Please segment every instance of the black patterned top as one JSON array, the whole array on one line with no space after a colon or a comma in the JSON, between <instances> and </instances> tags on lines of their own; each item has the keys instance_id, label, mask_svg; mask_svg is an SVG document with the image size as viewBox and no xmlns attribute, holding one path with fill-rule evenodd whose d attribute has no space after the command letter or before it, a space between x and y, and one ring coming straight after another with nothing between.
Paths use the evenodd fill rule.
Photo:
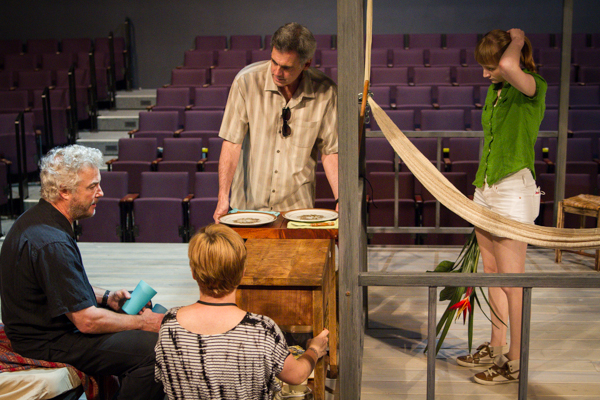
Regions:
<instances>
[{"instance_id":1,"label":"black patterned top","mask_svg":"<svg viewBox=\"0 0 600 400\"><path fill-rule=\"evenodd\" d=\"M240 323L230 330L222 334L204 335L191 332L182 327L177 321L176 316L180 306L166 312L159 334L159 338L155 348L156 356L155 379L163 383L165 391L170 400L177 399L240 399L271 399L274 392L281 389L275 378L282 370L285 360L290 353L283 335L278 326L268 317L251 313L247 313Z\"/></svg>"}]
</instances>

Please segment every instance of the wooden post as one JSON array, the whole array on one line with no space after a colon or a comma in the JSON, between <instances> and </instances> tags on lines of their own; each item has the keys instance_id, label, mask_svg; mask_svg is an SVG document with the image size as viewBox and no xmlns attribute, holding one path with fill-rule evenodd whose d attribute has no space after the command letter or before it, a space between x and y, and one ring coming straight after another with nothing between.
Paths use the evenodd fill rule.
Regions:
<instances>
[{"instance_id":1,"label":"wooden post","mask_svg":"<svg viewBox=\"0 0 600 400\"><path fill-rule=\"evenodd\" d=\"M339 225L339 265L340 349L339 377L340 399L349 400L358 400L360 396L362 371L363 301L362 289L358 284L359 271L366 269L365 263L366 257L366 235L364 231L361 205L362 195L360 191L358 161L358 93L362 90L363 64L363 1L337 0L338 48L338 89L339 99L338 103L339 145L339 206L340 210Z\"/></svg>"}]
</instances>

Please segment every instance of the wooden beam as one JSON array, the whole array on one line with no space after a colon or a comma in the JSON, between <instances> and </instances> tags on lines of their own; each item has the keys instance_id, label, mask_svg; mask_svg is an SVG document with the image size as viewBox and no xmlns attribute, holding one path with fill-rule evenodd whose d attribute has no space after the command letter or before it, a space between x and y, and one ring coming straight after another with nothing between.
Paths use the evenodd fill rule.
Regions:
<instances>
[{"instance_id":1,"label":"wooden beam","mask_svg":"<svg viewBox=\"0 0 600 400\"><path fill-rule=\"evenodd\" d=\"M358 102L358 94L361 90L362 84L364 56L363 43L363 1L337 0L338 48L338 105L339 159L339 206L340 210L339 227L339 269L340 349L339 378L340 398L346 400L360 400L362 370L363 314L363 289L358 286L358 272L366 268L366 234L362 233L361 223L362 219L361 198L359 191L358 149L359 144L358 117L359 113Z\"/></svg>"}]
</instances>

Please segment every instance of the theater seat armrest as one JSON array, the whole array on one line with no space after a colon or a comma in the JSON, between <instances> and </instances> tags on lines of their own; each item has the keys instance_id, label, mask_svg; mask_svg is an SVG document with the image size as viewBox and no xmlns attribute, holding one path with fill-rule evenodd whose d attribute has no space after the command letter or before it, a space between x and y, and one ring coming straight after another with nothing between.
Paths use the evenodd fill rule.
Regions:
<instances>
[{"instance_id":1,"label":"theater seat armrest","mask_svg":"<svg viewBox=\"0 0 600 400\"><path fill-rule=\"evenodd\" d=\"M420 204L424 203L423 202L423 199L421 195L419 194L415 194L414 199L415 197L415 203Z\"/></svg>"},{"instance_id":2,"label":"theater seat armrest","mask_svg":"<svg viewBox=\"0 0 600 400\"><path fill-rule=\"evenodd\" d=\"M162 158L158 158L154 160L153 160L151 164L154 165L156 165L160 163L163 159Z\"/></svg>"},{"instance_id":3,"label":"theater seat armrest","mask_svg":"<svg viewBox=\"0 0 600 400\"><path fill-rule=\"evenodd\" d=\"M184 130L185 129L179 129L175 131L174 132L174 136L180 136L181 134Z\"/></svg>"},{"instance_id":4,"label":"theater seat armrest","mask_svg":"<svg viewBox=\"0 0 600 400\"><path fill-rule=\"evenodd\" d=\"M443 161L445 165L450 165L448 166L452 165L452 162L450 158L445 157L444 156Z\"/></svg>"},{"instance_id":5,"label":"theater seat armrest","mask_svg":"<svg viewBox=\"0 0 600 400\"><path fill-rule=\"evenodd\" d=\"M148 111L152 111L152 109L153 109L155 105L149 105L151 106L147 106L146 109Z\"/></svg>"},{"instance_id":6,"label":"theater seat armrest","mask_svg":"<svg viewBox=\"0 0 600 400\"><path fill-rule=\"evenodd\" d=\"M195 196L192 194L190 194L184 198L183 201L185 203L189 203L189 201Z\"/></svg>"},{"instance_id":7,"label":"theater seat armrest","mask_svg":"<svg viewBox=\"0 0 600 400\"><path fill-rule=\"evenodd\" d=\"M2 162L6 164L7 165L12 165L12 162L10 160L2 158L0 158L0 162Z\"/></svg>"},{"instance_id":8,"label":"theater seat armrest","mask_svg":"<svg viewBox=\"0 0 600 400\"><path fill-rule=\"evenodd\" d=\"M132 194L128 194L121 199L121 202L128 202L128 203L132 202L139 197L139 194L137 193L130 193Z\"/></svg>"}]
</instances>

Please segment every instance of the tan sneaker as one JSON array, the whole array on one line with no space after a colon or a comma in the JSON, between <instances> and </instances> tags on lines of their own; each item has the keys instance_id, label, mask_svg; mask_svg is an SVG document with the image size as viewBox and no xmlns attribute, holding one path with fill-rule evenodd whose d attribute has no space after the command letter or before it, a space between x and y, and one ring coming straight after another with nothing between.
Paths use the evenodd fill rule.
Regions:
<instances>
[{"instance_id":1,"label":"tan sneaker","mask_svg":"<svg viewBox=\"0 0 600 400\"><path fill-rule=\"evenodd\" d=\"M475 353L469 355L457 357L457 361L458 365L466 367L476 367L484 365L493 365L495 356L501 355L509 351L508 345L500 347L496 347L490 346L490 342L485 342L484 344L480 345L477 349Z\"/></svg>"},{"instance_id":2,"label":"tan sneaker","mask_svg":"<svg viewBox=\"0 0 600 400\"><path fill-rule=\"evenodd\" d=\"M520 360L509 361L504 355L500 355L494 359L494 365L487 370L477 374L474 377L475 382L485 385L495 385L507 383L518 382L519 380L519 376Z\"/></svg>"}]
</instances>

